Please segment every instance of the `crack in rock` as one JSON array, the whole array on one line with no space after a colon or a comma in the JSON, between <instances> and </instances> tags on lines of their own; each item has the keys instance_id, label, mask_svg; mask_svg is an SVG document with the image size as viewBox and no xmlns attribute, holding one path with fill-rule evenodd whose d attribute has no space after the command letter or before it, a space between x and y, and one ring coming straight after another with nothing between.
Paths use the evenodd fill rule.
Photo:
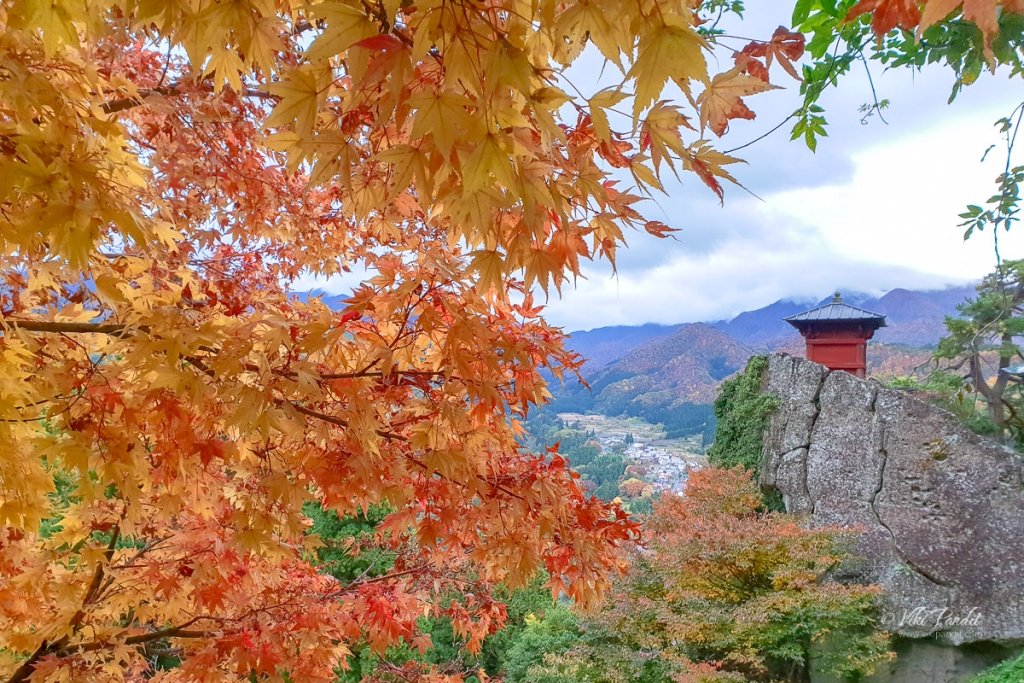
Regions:
<instances>
[{"instance_id":1,"label":"crack in rock","mask_svg":"<svg viewBox=\"0 0 1024 683\"><path fill-rule=\"evenodd\" d=\"M827 370L820 375L816 389L811 401L813 411L808 429L805 448L806 454L802 466L802 489L805 497L809 504L811 516L815 513L817 502L811 495L808 482L812 446L817 425L821 412L820 397L826 382L831 375L831 371Z\"/></svg>"},{"instance_id":2,"label":"crack in rock","mask_svg":"<svg viewBox=\"0 0 1024 683\"><path fill-rule=\"evenodd\" d=\"M949 589L949 584L935 576L907 556L901 548L892 529L881 517L876 504L877 498L885 486L885 477L888 461L888 452L885 446L886 431L881 427L880 443L878 453L882 456L877 476L877 484L868 501L871 512L878 525L886 531L891 539L893 549L897 557L901 562L934 585Z\"/></svg>"}]
</instances>

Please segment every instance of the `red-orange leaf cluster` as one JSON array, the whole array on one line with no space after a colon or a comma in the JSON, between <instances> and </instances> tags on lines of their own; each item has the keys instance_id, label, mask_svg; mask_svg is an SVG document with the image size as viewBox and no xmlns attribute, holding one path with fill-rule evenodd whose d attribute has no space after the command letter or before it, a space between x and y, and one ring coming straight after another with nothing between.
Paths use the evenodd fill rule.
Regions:
<instances>
[{"instance_id":1,"label":"red-orange leaf cluster","mask_svg":"<svg viewBox=\"0 0 1024 683\"><path fill-rule=\"evenodd\" d=\"M992 59L991 42L999 30L999 17L1002 12L1024 14L1024 2L1020 0L923 0L861 0L847 13L847 19L852 20L865 14L871 14L871 28L879 40L889 32L897 28L907 31L915 31L919 34L928 28L948 18L960 16L978 27L983 36L987 56Z\"/></svg>"},{"instance_id":2,"label":"red-orange leaf cluster","mask_svg":"<svg viewBox=\"0 0 1024 683\"><path fill-rule=\"evenodd\" d=\"M742 66L749 74L756 76L767 82L769 80L768 71L774 61L778 62L789 75L800 81L800 77L793 64L803 56L806 42L803 34L790 31L781 26L776 29L770 41L766 42L754 41L745 46L734 58L737 64Z\"/></svg>"}]
</instances>

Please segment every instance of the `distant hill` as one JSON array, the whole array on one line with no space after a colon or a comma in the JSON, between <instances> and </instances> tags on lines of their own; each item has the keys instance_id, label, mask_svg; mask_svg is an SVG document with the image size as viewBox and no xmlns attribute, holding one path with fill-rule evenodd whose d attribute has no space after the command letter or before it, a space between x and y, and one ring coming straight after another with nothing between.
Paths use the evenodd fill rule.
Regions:
<instances>
[{"instance_id":1,"label":"distant hill","mask_svg":"<svg viewBox=\"0 0 1024 683\"><path fill-rule=\"evenodd\" d=\"M976 294L973 284L967 286L927 292L919 292L902 289L894 289L875 301L868 302L864 307L887 316L888 327L880 329L876 336L877 341L885 343L931 348L935 346L940 338L945 335L944 318L956 314L956 306Z\"/></svg>"},{"instance_id":2,"label":"distant hill","mask_svg":"<svg viewBox=\"0 0 1024 683\"><path fill-rule=\"evenodd\" d=\"M704 432L713 421L711 407L719 382L742 368L754 350L707 323L682 324L670 334L653 338L633 348L622 357L600 367L583 369L591 388L573 382L556 389L555 411L596 412L608 415L629 415L642 417L651 422L664 424L670 438Z\"/></svg>"},{"instance_id":3,"label":"distant hill","mask_svg":"<svg viewBox=\"0 0 1024 683\"><path fill-rule=\"evenodd\" d=\"M711 405L721 381L743 367L750 355L767 351L783 351L802 356L804 349L803 339L783 318L827 301L822 302L782 300L755 310L744 312L727 321L670 325L615 326L569 334L568 346L589 360L582 371L591 389L572 382L554 388L557 410L598 412L609 415L638 415L652 422L663 422L674 437L709 429ZM944 334L944 317L956 314L956 306L975 293L972 285L935 291L894 290L881 297L852 293L842 295L846 302L887 316L888 327L880 329L869 346L869 372L881 376L907 374L929 359L931 350Z\"/></svg>"},{"instance_id":4,"label":"distant hill","mask_svg":"<svg viewBox=\"0 0 1024 683\"><path fill-rule=\"evenodd\" d=\"M639 326L615 326L599 328L593 330L572 332L569 344L572 349L588 360L588 368L600 368L625 355L631 350L645 343L668 337L683 325L666 326L650 323Z\"/></svg>"},{"instance_id":5,"label":"distant hill","mask_svg":"<svg viewBox=\"0 0 1024 683\"><path fill-rule=\"evenodd\" d=\"M727 321L719 321L711 324L741 342L759 350L763 350L784 344L793 337L799 337L794 328L785 322L784 318L808 309L819 304L813 300L796 301L792 300L780 300L762 308L744 312Z\"/></svg>"},{"instance_id":6,"label":"distant hill","mask_svg":"<svg viewBox=\"0 0 1024 683\"><path fill-rule=\"evenodd\" d=\"M742 368L754 350L707 323L683 324L669 336L653 340L635 348L621 358L605 366L593 379L592 386L606 400L616 393L629 393L638 389L653 395L649 400L654 402L681 401L696 403L708 403L714 400L714 387L722 380Z\"/></svg>"},{"instance_id":7,"label":"distant hill","mask_svg":"<svg viewBox=\"0 0 1024 683\"><path fill-rule=\"evenodd\" d=\"M844 293L843 298L847 303L885 315L888 327L880 329L873 339L881 343L927 348L934 347L945 332L944 317L956 314L956 305L975 294L973 285L947 289L921 292L902 289L892 290L880 298L858 293ZM772 350L790 345L799 339L799 335L783 318L826 302L830 296L820 301L806 300L781 300L761 308L741 313L729 321L719 321L711 324L757 350Z\"/></svg>"}]
</instances>

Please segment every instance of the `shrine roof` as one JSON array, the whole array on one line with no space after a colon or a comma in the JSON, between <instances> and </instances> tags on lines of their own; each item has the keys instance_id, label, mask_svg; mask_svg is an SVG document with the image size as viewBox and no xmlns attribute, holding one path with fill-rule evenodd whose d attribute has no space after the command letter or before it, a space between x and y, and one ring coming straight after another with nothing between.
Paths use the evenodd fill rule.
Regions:
<instances>
[{"instance_id":1,"label":"shrine roof","mask_svg":"<svg viewBox=\"0 0 1024 683\"><path fill-rule=\"evenodd\" d=\"M836 292L831 302L803 312L786 317L783 319L796 327L802 327L805 323L827 322L861 322L870 323L878 327L886 327L885 316L871 311L844 303L839 292Z\"/></svg>"}]
</instances>

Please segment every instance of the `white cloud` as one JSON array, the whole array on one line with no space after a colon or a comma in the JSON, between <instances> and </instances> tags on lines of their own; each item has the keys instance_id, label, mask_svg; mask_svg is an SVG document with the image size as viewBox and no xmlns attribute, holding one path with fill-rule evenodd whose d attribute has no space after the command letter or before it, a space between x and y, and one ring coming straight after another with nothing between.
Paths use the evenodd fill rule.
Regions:
<instances>
[{"instance_id":1,"label":"white cloud","mask_svg":"<svg viewBox=\"0 0 1024 683\"><path fill-rule=\"evenodd\" d=\"M1001 172L1004 161L995 151L982 165L978 158L994 137L991 123L1002 111L981 111L972 116L958 118L883 145L872 146L853 155L856 172L848 183L811 189L797 189L772 195L765 208L778 219L804 220L819 225L829 251L882 264L898 265L955 278L976 278L991 270L995 263L991 230L963 241L959 215L968 203L980 203L993 193L995 176ZM1018 257L1024 254L1024 231L1000 234L1003 257Z\"/></svg>"},{"instance_id":2,"label":"white cloud","mask_svg":"<svg viewBox=\"0 0 1024 683\"><path fill-rule=\"evenodd\" d=\"M648 213L683 229L678 243L634 236L632 247L619 254L619 275L613 279L605 266L591 266L587 279L549 306L549 319L572 330L607 325L720 319L791 296L823 297L835 288L878 293L897 287L934 288L976 280L995 267L991 231L963 242L959 215L968 203L981 203L993 193L995 179L1005 161L995 149L983 165L982 152L998 139L993 123L1012 109L1020 97L996 77L967 90L952 106L946 104L950 74L939 68L919 77L907 71L876 75L876 84L894 97L893 107L886 114L889 124L862 125L856 112L857 77L834 93L830 106L831 132L814 156L782 131L743 152L751 164L736 173L763 201L732 189L723 208L692 187L675 188ZM1000 235L1002 258L1024 257L1024 226ZM731 138L749 139L775 122L761 114L761 123L734 127Z\"/></svg>"},{"instance_id":3,"label":"white cloud","mask_svg":"<svg viewBox=\"0 0 1024 683\"><path fill-rule=\"evenodd\" d=\"M798 239L785 238L772 242L739 239L731 241L708 255L676 253L666 263L647 270L613 277L595 274L572 290L568 289L561 300L552 301L548 309L548 319L571 330L619 324L638 324L646 322L671 323L729 318L742 311L757 308L782 298L820 298L835 289L879 294L897 287L924 289L939 288L963 279L919 272L903 267L868 262L805 247Z\"/></svg>"}]
</instances>

